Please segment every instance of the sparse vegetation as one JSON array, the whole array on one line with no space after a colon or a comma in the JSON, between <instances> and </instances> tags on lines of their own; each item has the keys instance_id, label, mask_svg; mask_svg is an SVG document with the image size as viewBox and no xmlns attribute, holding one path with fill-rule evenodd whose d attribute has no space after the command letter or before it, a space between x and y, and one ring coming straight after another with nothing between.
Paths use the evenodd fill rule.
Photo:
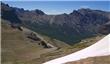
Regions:
<instances>
[{"instance_id":1,"label":"sparse vegetation","mask_svg":"<svg viewBox=\"0 0 110 64\"><path fill-rule=\"evenodd\" d=\"M109 64L110 62L110 56L100 56L98 57L93 57L84 59L77 61L69 62L64 64Z\"/></svg>"},{"instance_id":2,"label":"sparse vegetation","mask_svg":"<svg viewBox=\"0 0 110 64\"><path fill-rule=\"evenodd\" d=\"M15 64L37 64L35 63L39 64L43 64L42 63L56 58L61 57L66 55L77 51L89 46L93 44L104 36L100 36L84 39L86 40L83 40L79 43L72 46L70 46L67 44L58 40L51 38L48 37L44 35L38 34L41 36L49 43L56 46L57 47L59 48L51 52L45 53L43 52L48 52L40 46L39 46L37 42L39 41L33 41L37 43L31 43L31 41L27 38L25 36L20 30L11 28L11 26L6 23L3 23L2 21L2 44L1 42L2 48L2 63L5 63L10 64L8 63ZM4 21L6 20L1 20Z\"/></svg>"},{"instance_id":3,"label":"sparse vegetation","mask_svg":"<svg viewBox=\"0 0 110 64\"><path fill-rule=\"evenodd\" d=\"M35 40L33 44L31 41L32 40L30 40L25 36L23 32L17 29L13 29L9 24L3 22L6 20L2 20L2 39L1 43L2 53L2 57L1 55L2 59L2 63L4 64L4 63L8 64L12 63L10 64L16 64L14 63L18 64L25 63L25 61L27 61L37 58L39 58L41 54L48 53L46 52L50 51L44 48L37 44L39 43L36 41Z\"/></svg>"}]
</instances>

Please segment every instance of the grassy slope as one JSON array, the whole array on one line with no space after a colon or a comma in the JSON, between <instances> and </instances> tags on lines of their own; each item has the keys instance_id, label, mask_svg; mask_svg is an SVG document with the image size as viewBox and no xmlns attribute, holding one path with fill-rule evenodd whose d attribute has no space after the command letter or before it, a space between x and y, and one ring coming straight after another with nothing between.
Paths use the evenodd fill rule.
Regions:
<instances>
[{"instance_id":1,"label":"grassy slope","mask_svg":"<svg viewBox=\"0 0 110 64\"><path fill-rule=\"evenodd\" d=\"M66 63L67 64L109 64L110 62L110 56L102 56L98 57L93 57L85 59L84 59L77 61Z\"/></svg>"},{"instance_id":2,"label":"grassy slope","mask_svg":"<svg viewBox=\"0 0 110 64\"><path fill-rule=\"evenodd\" d=\"M45 58L43 59L44 61L45 62L53 59L64 56L68 54L70 54L85 48L93 44L104 37L104 35L102 36L101 34L100 36L88 38L82 41L81 42L70 47L65 47L60 49L53 52L47 53L49 54L42 54L42 56L40 57ZM34 61L35 61L35 60L34 59Z\"/></svg>"},{"instance_id":3,"label":"grassy slope","mask_svg":"<svg viewBox=\"0 0 110 64\"><path fill-rule=\"evenodd\" d=\"M72 46L70 46L66 44L65 43L55 39L47 37L48 36L41 35L47 42L53 44L53 45L58 47L60 49L55 50L51 52L45 53L44 55L44 52L48 52L47 51L38 45L36 41L36 44L35 42L31 42L30 40L26 38L22 32L16 29L11 28L10 26L5 23L2 22L2 44L1 42L2 46L2 63L5 64L5 63L8 64L40 64L42 63L50 60L56 58L67 55L68 54L75 52L89 46L93 44L97 41L104 37L105 36L99 36L86 39L79 43Z\"/></svg>"},{"instance_id":4,"label":"grassy slope","mask_svg":"<svg viewBox=\"0 0 110 64\"><path fill-rule=\"evenodd\" d=\"M9 63L13 64L26 61L31 60L31 59L39 57L39 55L40 55L42 51L40 50L45 50L36 43L38 42L34 43L33 43L26 38L22 32L16 29L11 28L8 24L2 23L2 39L1 43L2 53L2 63L11 64Z\"/></svg>"},{"instance_id":5,"label":"grassy slope","mask_svg":"<svg viewBox=\"0 0 110 64\"><path fill-rule=\"evenodd\" d=\"M37 62L36 60L37 64L41 63L41 61L39 61L39 58L41 54L45 54L45 53L50 51L51 52L49 49L45 49L38 45L37 42L30 40L27 38L26 37L24 34L24 32L20 31L17 29L10 28L12 27L8 24L4 22L6 20L2 20L2 25L1 23L2 27L2 31L1 29L2 35L1 45L2 51L2 57L1 55L2 59L2 64L20 64L24 63L22 64L27 64L28 61L29 63L33 64L33 62L30 62L34 59L37 59L38 58ZM58 47L68 47L68 45L67 45L63 42L60 44L60 41L52 40L51 39L51 38L44 36L43 36L48 42ZM58 46L56 45L60 45L62 46ZM52 42L53 41L55 42Z\"/></svg>"}]
</instances>

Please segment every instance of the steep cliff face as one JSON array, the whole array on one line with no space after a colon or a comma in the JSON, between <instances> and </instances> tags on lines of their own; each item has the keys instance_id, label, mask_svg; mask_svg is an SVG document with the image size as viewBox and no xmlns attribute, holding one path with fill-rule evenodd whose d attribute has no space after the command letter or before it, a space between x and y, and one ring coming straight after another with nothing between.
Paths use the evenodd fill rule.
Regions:
<instances>
[{"instance_id":1,"label":"steep cliff face","mask_svg":"<svg viewBox=\"0 0 110 64\"><path fill-rule=\"evenodd\" d=\"M7 5L2 3L1 10L2 8L2 18L9 20L13 23L13 22L17 22L22 24L22 25L31 29L35 31L49 36L68 43L69 44L73 44L80 41L81 39L96 35L100 33L100 29L104 31L104 30L100 28L102 26L110 21L110 12L101 11L99 10L84 9L74 10L72 13L68 14L63 13L65 14L55 15L48 15L43 12L42 11L37 9L35 10L31 10L31 11L13 7L11 7ZM110 33L109 30L106 34Z\"/></svg>"}]
</instances>

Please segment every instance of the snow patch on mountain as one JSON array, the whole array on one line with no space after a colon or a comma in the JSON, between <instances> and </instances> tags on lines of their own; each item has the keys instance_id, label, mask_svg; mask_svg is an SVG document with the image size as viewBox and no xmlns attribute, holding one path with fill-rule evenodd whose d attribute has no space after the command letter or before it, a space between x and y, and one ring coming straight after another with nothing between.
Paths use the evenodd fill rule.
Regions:
<instances>
[{"instance_id":1,"label":"snow patch on mountain","mask_svg":"<svg viewBox=\"0 0 110 64\"><path fill-rule=\"evenodd\" d=\"M84 59L90 57L101 56L105 56L110 55L110 34L108 35L99 41L92 45L86 48L74 53L68 55L63 57L52 60L44 63L42 64L63 64L68 62L75 61L82 59Z\"/></svg>"}]
</instances>

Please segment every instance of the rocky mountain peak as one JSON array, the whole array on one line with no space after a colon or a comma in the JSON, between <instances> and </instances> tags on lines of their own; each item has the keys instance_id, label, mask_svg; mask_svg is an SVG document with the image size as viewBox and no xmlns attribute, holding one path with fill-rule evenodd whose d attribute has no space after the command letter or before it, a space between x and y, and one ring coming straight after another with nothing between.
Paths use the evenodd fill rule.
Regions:
<instances>
[{"instance_id":1,"label":"rocky mountain peak","mask_svg":"<svg viewBox=\"0 0 110 64\"><path fill-rule=\"evenodd\" d=\"M46 14L44 12L38 9L33 10L37 13L36 14L42 15Z\"/></svg>"}]
</instances>

